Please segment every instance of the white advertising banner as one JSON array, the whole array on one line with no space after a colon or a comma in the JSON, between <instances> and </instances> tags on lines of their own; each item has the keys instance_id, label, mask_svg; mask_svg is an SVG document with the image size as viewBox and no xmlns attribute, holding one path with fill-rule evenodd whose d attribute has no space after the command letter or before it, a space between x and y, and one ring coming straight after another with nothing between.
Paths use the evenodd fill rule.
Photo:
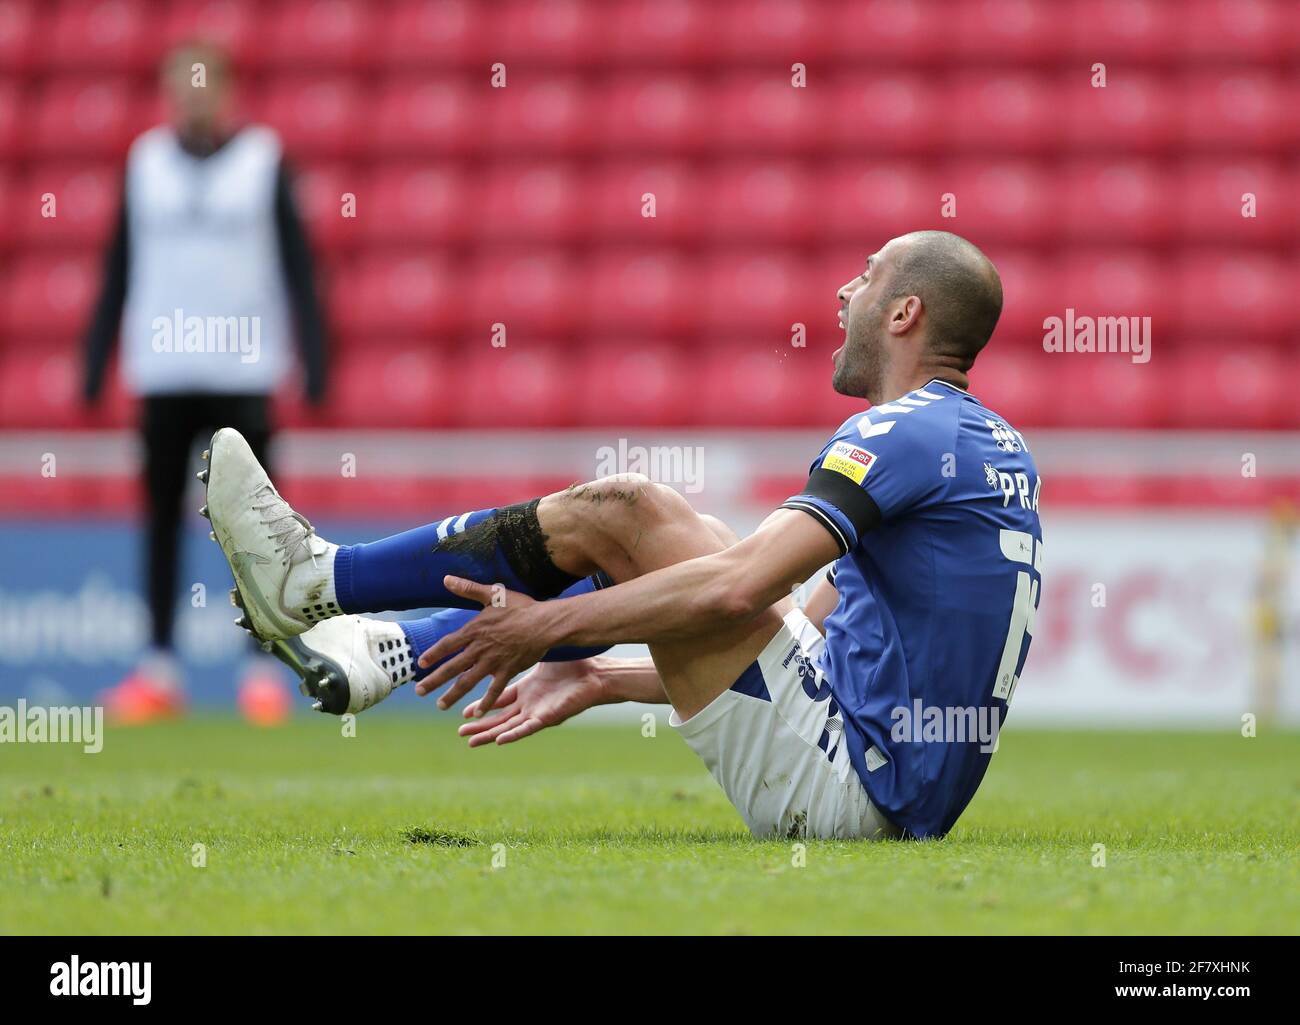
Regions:
<instances>
[{"instance_id":1,"label":"white advertising banner","mask_svg":"<svg viewBox=\"0 0 1300 1025\"><path fill-rule=\"evenodd\" d=\"M1191 514L1162 509L1128 513L1082 511L1044 515L1044 585L1031 650L1013 700L1012 721L1060 724L1239 726L1244 714L1266 715L1271 701L1290 722L1300 719L1300 682L1295 648L1300 632L1300 556L1294 541L1287 546L1270 542L1269 521L1264 516ZM1276 700L1269 698L1269 685L1261 685L1261 660L1267 661L1268 647L1260 641L1260 616L1275 616L1285 643L1277 674ZM1270 571L1280 591L1280 602L1264 601Z\"/></svg>"}]
</instances>

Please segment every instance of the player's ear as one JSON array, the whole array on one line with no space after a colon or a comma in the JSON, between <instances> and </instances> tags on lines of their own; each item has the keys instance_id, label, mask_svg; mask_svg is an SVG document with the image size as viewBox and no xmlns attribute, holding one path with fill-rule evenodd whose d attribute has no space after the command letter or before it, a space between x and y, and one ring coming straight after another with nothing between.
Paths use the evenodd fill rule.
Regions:
<instances>
[{"instance_id":1,"label":"player's ear","mask_svg":"<svg viewBox=\"0 0 1300 1025\"><path fill-rule=\"evenodd\" d=\"M887 327L891 334L901 335L912 329L919 319L923 306L921 299L917 296L912 295L898 298L894 301L887 323Z\"/></svg>"}]
</instances>

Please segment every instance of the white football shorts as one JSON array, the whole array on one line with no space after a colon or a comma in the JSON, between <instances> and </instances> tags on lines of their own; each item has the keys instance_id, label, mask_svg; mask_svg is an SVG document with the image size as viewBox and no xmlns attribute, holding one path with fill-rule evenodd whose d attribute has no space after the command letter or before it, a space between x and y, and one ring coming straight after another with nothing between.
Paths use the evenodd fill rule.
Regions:
<instances>
[{"instance_id":1,"label":"white football shorts","mask_svg":"<svg viewBox=\"0 0 1300 1025\"><path fill-rule=\"evenodd\" d=\"M850 762L844 737L843 716L816 664L825 640L801 609L786 614L782 627L737 682L689 720L681 721L674 710L668 721L702 759L755 836L789 838L849 838L878 839L896 837L901 832L874 807Z\"/></svg>"}]
</instances>

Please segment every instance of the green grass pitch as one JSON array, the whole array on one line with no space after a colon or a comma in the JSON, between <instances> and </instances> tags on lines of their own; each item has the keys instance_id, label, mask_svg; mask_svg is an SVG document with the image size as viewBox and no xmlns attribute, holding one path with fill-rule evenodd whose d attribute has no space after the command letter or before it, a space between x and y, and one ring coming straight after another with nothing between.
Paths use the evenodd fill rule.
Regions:
<instances>
[{"instance_id":1,"label":"green grass pitch","mask_svg":"<svg viewBox=\"0 0 1300 1025\"><path fill-rule=\"evenodd\" d=\"M660 718L657 737L643 738L639 723L563 726L511 747L466 751L451 719L423 713L359 717L355 738L341 737L338 720L302 717L283 729L260 731L229 718L201 717L177 724L108 732L102 754L89 756L70 746L0 744L0 931L15 933L1166 933L1295 933L1300 927L1300 734L1040 732L1008 728L981 791L947 840L927 843L808 842L802 867L792 841L754 842L702 766ZM1094 867L1095 844L1105 844L1105 867ZM204 844L207 865L195 868L195 844Z\"/></svg>"}]
</instances>

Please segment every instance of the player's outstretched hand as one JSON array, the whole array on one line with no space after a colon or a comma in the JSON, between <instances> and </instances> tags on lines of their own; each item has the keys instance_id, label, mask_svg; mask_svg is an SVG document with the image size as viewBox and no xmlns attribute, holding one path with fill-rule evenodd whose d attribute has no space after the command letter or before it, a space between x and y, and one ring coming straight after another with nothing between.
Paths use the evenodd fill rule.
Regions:
<instances>
[{"instance_id":1,"label":"player's outstretched hand","mask_svg":"<svg viewBox=\"0 0 1300 1025\"><path fill-rule=\"evenodd\" d=\"M526 595L504 589L501 585L488 585L448 575L443 581L449 591L484 605L483 611L461 629L444 637L420 656L419 666L426 668L447 659L416 685L416 694L425 696L455 678L456 682L436 701L440 708L447 709L485 678L492 680L484 696L476 703L482 714L491 710L512 678L537 663L550 646L543 635L539 613L540 605Z\"/></svg>"},{"instance_id":2,"label":"player's outstretched hand","mask_svg":"<svg viewBox=\"0 0 1300 1025\"><path fill-rule=\"evenodd\" d=\"M596 659L585 659L576 661L540 663L529 673L503 691L493 713L480 717L480 701L473 702L464 709L463 716L470 720L459 728L459 735L467 738L471 748L495 742L500 745L520 740L547 727L558 725L577 714L604 701L604 690L601 685Z\"/></svg>"}]
</instances>

